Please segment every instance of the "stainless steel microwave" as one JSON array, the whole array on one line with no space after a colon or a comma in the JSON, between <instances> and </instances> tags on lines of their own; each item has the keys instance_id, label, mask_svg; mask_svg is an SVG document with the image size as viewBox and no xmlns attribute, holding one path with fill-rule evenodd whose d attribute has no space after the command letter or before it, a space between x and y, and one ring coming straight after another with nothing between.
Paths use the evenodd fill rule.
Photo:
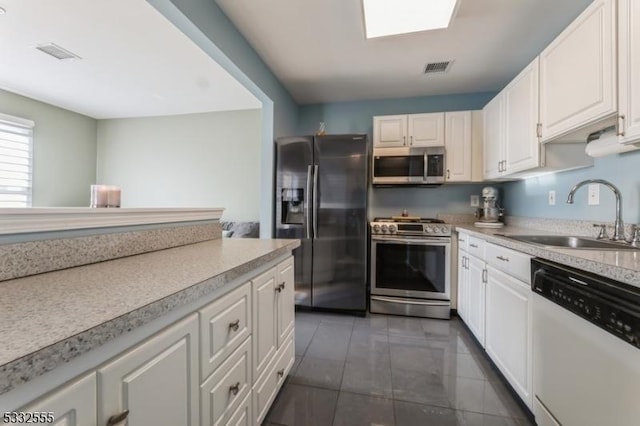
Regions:
<instances>
[{"instance_id":1,"label":"stainless steel microwave","mask_svg":"<svg viewBox=\"0 0 640 426\"><path fill-rule=\"evenodd\" d=\"M374 148L372 159L372 184L377 185L437 185L445 182L445 147L399 147L397 148Z\"/></svg>"}]
</instances>

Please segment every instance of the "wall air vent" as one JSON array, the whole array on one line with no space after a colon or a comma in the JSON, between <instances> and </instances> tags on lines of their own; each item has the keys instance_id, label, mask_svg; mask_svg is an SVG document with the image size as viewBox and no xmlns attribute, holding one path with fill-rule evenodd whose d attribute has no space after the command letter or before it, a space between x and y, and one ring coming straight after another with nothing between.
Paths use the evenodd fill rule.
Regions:
<instances>
[{"instance_id":1,"label":"wall air vent","mask_svg":"<svg viewBox=\"0 0 640 426\"><path fill-rule=\"evenodd\" d=\"M438 62L428 63L425 67L424 72L425 74L438 73L442 73L448 71L449 68L453 61L441 61L443 62Z\"/></svg>"},{"instance_id":2,"label":"wall air vent","mask_svg":"<svg viewBox=\"0 0 640 426\"><path fill-rule=\"evenodd\" d=\"M53 43L46 43L48 44L39 45L35 47L37 49L57 59L62 60L77 59L81 59L79 56Z\"/></svg>"}]
</instances>

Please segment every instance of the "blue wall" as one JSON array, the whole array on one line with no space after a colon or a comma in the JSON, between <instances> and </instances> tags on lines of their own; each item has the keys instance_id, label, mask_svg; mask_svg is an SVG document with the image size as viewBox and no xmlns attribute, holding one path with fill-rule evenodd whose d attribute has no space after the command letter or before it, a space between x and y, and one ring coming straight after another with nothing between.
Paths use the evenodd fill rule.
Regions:
<instances>
[{"instance_id":1,"label":"blue wall","mask_svg":"<svg viewBox=\"0 0 640 426\"><path fill-rule=\"evenodd\" d=\"M496 93L477 93L472 94L422 97L334 103L300 106L298 134L314 134L321 121L325 122L327 133L367 133L372 141L372 124L373 116L384 115L469 110L481 109ZM410 214L425 217L433 217L439 213L471 213L475 210L469 206L470 194L480 194L483 184L447 185L436 188L371 188L369 200L369 217L399 215L403 209L407 209Z\"/></svg>"},{"instance_id":2,"label":"blue wall","mask_svg":"<svg viewBox=\"0 0 640 426\"><path fill-rule=\"evenodd\" d=\"M629 153L614 155L595 159L595 163L593 167L534 178L522 181L507 183L503 185L507 214L522 216L561 218L612 222L615 218L615 198L610 190L601 186L600 191L600 206L587 206L587 186L579 189L575 197L573 206L566 204L566 198L570 189L581 180L598 178L608 180L619 188L623 196L623 219L629 223L640 223L640 150ZM549 190L556 190L556 205L549 206L547 200Z\"/></svg>"},{"instance_id":3,"label":"blue wall","mask_svg":"<svg viewBox=\"0 0 640 426\"><path fill-rule=\"evenodd\" d=\"M313 134L318 128L319 122L325 122L327 133L366 133L372 136L372 124L373 116L384 115L404 114L471 110L480 109L495 96L495 92L457 95L448 95L362 101L307 105L300 107L298 126L297 130L299 134Z\"/></svg>"}]
</instances>

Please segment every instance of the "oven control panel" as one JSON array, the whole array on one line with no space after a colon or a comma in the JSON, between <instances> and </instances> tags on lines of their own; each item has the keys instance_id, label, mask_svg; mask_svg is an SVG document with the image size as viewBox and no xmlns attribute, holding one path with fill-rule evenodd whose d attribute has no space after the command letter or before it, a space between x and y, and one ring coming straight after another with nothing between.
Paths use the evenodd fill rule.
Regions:
<instances>
[{"instance_id":1,"label":"oven control panel","mask_svg":"<svg viewBox=\"0 0 640 426\"><path fill-rule=\"evenodd\" d=\"M451 226L446 224L438 223L414 223L392 222L371 222L370 226L372 235L387 235L410 236L430 236L447 237L451 236Z\"/></svg>"}]
</instances>

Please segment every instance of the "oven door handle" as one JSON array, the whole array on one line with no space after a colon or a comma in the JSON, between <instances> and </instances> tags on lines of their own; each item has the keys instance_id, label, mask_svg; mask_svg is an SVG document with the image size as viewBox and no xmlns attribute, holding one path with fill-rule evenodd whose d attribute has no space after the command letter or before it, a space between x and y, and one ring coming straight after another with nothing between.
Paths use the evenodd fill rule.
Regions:
<instances>
[{"instance_id":1,"label":"oven door handle","mask_svg":"<svg viewBox=\"0 0 640 426\"><path fill-rule=\"evenodd\" d=\"M438 306L448 306L451 302L448 300L422 300L424 301L403 299L399 300L397 299L378 296L371 296L371 300L381 301L390 303L405 304L415 305Z\"/></svg>"},{"instance_id":2,"label":"oven door handle","mask_svg":"<svg viewBox=\"0 0 640 426\"><path fill-rule=\"evenodd\" d=\"M439 238L426 238L416 239L394 238L378 238L372 237L372 241L382 243L400 244L409 245L449 245L450 241L447 237Z\"/></svg>"}]
</instances>

